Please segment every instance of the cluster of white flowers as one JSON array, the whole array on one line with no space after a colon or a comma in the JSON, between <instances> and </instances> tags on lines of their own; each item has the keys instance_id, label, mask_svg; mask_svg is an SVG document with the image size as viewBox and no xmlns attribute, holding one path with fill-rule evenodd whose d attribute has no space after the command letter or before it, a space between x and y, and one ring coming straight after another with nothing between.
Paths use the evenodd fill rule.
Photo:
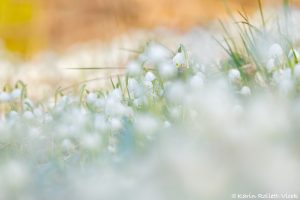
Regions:
<instances>
[{"instance_id":1,"label":"cluster of white flowers","mask_svg":"<svg viewBox=\"0 0 300 200\"><path fill-rule=\"evenodd\" d=\"M176 200L189 199L227 199L234 193L252 192L257 193L273 191L299 194L300 177L299 140L300 126L298 122L300 117L299 89L300 65L296 61L299 57L299 52L295 49L285 57L286 49L278 43L271 44L261 68L252 63L240 66L231 65L223 67L219 66L212 70L215 63L209 65L197 62L196 58L182 46L174 53L158 43L150 42L140 54L126 65L126 77L120 77L117 84L111 78L112 88L96 90L84 87L79 94L60 93L53 99L39 103L22 94L23 90L19 89L0 92L0 199L60 200L67 199L81 200L116 199L155 199L159 200L172 199ZM80 59L84 63L89 63L89 56L84 54Z\"/></svg>"},{"instance_id":2,"label":"cluster of white flowers","mask_svg":"<svg viewBox=\"0 0 300 200\"><path fill-rule=\"evenodd\" d=\"M6 92L4 91L0 92L0 103L2 103L11 102L16 100L21 97L21 93L22 93L21 89L14 89L14 90L10 92Z\"/></svg>"}]
</instances>

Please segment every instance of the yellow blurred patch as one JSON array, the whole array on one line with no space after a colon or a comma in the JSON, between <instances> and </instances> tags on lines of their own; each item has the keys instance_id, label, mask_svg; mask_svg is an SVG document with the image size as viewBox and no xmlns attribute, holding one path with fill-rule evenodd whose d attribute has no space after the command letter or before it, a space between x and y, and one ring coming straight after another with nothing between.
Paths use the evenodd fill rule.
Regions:
<instances>
[{"instance_id":1,"label":"yellow blurred patch","mask_svg":"<svg viewBox=\"0 0 300 200\"><path fill-rule=\"evenodd\" d=\"M3 41L4 44L7 49L21 54L23 56L27 56L38 50L41 46L43 42L42 37L39 37L35 21L38 19L39 7L38 0L0 0L0 37Z\"/></svg>"}]
</instances>

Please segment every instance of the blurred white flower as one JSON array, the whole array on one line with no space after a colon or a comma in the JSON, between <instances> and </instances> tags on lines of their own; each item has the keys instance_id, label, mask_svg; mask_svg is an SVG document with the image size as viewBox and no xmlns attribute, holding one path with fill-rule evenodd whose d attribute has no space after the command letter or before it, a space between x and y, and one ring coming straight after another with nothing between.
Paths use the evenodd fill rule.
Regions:
<instances>
[{"instance_id":1,"label":"blurred white flower","mask_svg":"<svg viewBox=\"0 0 300 200\"><path fill-rule=\"evenodd\" d=\"M229 80L232 82L236 82L241 80L241 76L239 70L235 69L230 69L228 75Z\"/></svg>"},{"instance_id":2,"label":"blurred white flower","mask_svg":"<svg viewBox=\"0 0 300 200\"><path fill-rule=\"evenodd\" d=\"M193 89L198 89L202 87L204 83L204 77L203 73L199 72L198 73L190 78L189 83L190 87Z\"/></svg>"},{"instance_id":3,"label":"blurred white flower","mask_svg":"<svg viewBox=\"0 0 300 200\"><path fill-rule=\"evenodd\" d=\"M2 102L3 103L10 102L12 99L11 95L7 92L0 92L0 104Z\"/></svg>"},{"instance_id":4,"label":"blurred white flower","mask_svg":"<svg viewBox=\"0 0 300 200\"><path fill-rule=\"evenodd\" d=\"M92 151L98 149L100 146L100 138L98 134L92 133L94 134L85 134L81 136L81 140L80 143L82 148L86 150Z\"/></svg>"},{"instance_id":5,"label":"blurred white flower","mask_svg":"<svg viewBox=\"0 0 300 200\"><path fill-rule=\"evenodd\" d=\"M86 99L87 103L92 104L94 104L96 102L97 98L98 98L96 93L91 92L87 95Z\"/></svg>"},{"instance_id":6,"label":"blurred white flower","mask_svg":"<svg viewBox=\"0 0 300 200\"><path fill-rule=\"evenodd\" d=\"M150 71L146 73L144 80L150 82L151 82L156 79L155 75Z\"/></svg>"},{"instance_id":7,"label":"blurred white flower","mask_svg":"<svg viewBox=\"0 0 300 200\"><path fill-rule=\"evenodd\" d=\"M245 96L247 96L251 95L251 89L247 86L243 86L240 91L241 94Z\"/></svg>"},{"instance_id":8,"label":"blurred white flower","mask_svg":"<svg viewBox=\"0 0 300 200\"><path fill-rule=\"evenodd\" d=\"M299 78L300 76L300 64L296 64L294 69L294 73L295 77Z\"/></svg>"},{"instance_id":9,"label":"blurred white flower","mask_svg":"<svg viewBox=\"0 0 300 200\"><path fill-rule=\"evenodd\" d=\"M184 65L185 63L185 57L183 52L180 52L176 53L177 54L173 57L173 61L174 65Z\"/></svg>"},{"instance_id":10,"label":"blurred white flower","mask_svg":"<svg viewBox=\"0 0 300 200\"><path fill-rule=\"evenodd\" d=\"M146 54L149 60L149 61L154 62L160 62L166 60L171 56L171 52L163 46L156 43L152 43L147 47L146 52Z\"/></svg>"},{"instance_id":11,"label":"blurred white flower","mask_svg":"<svg viewBox=\"0 0 300 200\"><path fill-rule=\"evenodd\" d=\"M133 61L129 63L126 67L127 69L127 73L131 76L137 76L141 74L142 72L142 68L140 64L137 62Z\"/></svg>"},{"instance_id":12,"label":"blurred white flower","mask_svg":"<svg viewBox=\"0 0 300 200\"><path fill-rule=\"evenodd\" d=\"M11 93L12 100L13 99L17 99L21 97L22 90L20 89L14 89Z\"/></svg>"},{"instance_id":13,"label":"blurred white flower","mask_svg":"<svg viewBox=\"0 0 300 200\"><path fill-rule=\"evenodd\" d=\"M270 58L267 63L266 66L266 67L268 71L268 72L272 72L276 67L274 58Z\"/></svg>"},{"instance_id":14,"label":"blurred white flower","mask_svg":"<svg viewBox=\"0 0 300 200\"><path fill-rule=\"evenodd\" d=\"M283 51L282 47L279 45L281 44L275 43L271 45L268 52L269 52L269 56L270 58L274 58L277 59L275 58L280 58L282 57L284 52Z\"/></svg>"},{"instance_id":15,"label":"blurred white flower","mask_svg":"<svg viewBox=\"0 0 300 200\"><path fill-rule=\"evenodd\" d=\"M173 64L165 62L161 64L158 67L159 73L162 78L167 79L171 78L175 76L177 72L177 69Z\"/></svg>"}]
</instances>

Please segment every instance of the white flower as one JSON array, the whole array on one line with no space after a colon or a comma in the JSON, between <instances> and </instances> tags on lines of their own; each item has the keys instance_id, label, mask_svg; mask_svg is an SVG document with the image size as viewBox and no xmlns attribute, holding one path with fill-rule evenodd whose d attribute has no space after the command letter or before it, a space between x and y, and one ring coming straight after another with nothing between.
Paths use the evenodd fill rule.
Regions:
<instances>
[{"instance_id":1,"label":"white flower","mask_svg":"<svg viewBox=\"0 0 300 200\"><path fill-rule=\"evenodd\" d=\"M181 103L186 96L186 89L185 85L181 82L175 82L175 83L168 85L166 93L167 93L167 97L170 101L178 103Z\"/></svg>"},{"instance_id":2,"label":"white flower","mask_svg":"<svg viewBox=\"0 0 300 200\"><path fill-rule=\"evenodd\" d=\"M3 102L3 103L10 102L12 99L11 95L9 93L5 92L0 92L0 103Z\"/></svg>"},{"instance_id":3,"label":"white flower","mask_svg":"<svg viewBox=\"0 0 300 200\"><path fill-rule=\"evenodd\" d=\"M283 54L284 53L282 47L277 43L273 44L270 46L268 53L269 51L269 57L272 58L280 58Z\"/></svg>"},{"instance_id":4,"label":"white flower","mask_svg":"<svg viewBox=\"0 0 300 200\"><path fill-rule=\"evenodd\" d=\"M240 73L239 70L235 69L231 69L228 74L229 80L232 82L240 81L241 79Z\"/></svg>"},{"instance_id":5,"label":"white flower","mask_svg":"<svg viewBox=\"0 0 300 200\"><path fill-rule=\"evenodd\" d=\"M139 63L132 61L134 62L130 62L126 67L127 67L127 73L131 76L137 76L141 74L142 73L142 69Z\"/></svg>"},{"instance_id":6,"label":"white flower","mask_svg":"<svg viewBox=\"0 0 300 200\"><path fill-rule=\"evenodd\" d=\"M34 116L32 112L30 111L25 111L23 114L23 116L24 118L29 120L34 118Z\"/></svg>"},{"instance_id":7,"label":"white flower","mask_svg":"<svg viewBox=\"0 0 300 200\"><path fill-rule=\"evenodd\" d=\"M299 78L300 76L300 64L297 64L294 69L294 73L295 77Z\"/></svg>"},{"instance_id":8,"label":"white flower","mask_svg":"<svg viewBox=\"0 0 300 200\"><path fill-rule=\"evenodd\" d=\"M86 99L87 103L92 104L94 104L97 99L97 94L95 93L91 92L87 95Z\"/></svg>"},{"instance_id":9,"label":"white flower","mask_svg":"<svg viewBox=\"0 0 300 200\"><path fill-rule=\"evenodd\" d=\"M161 45L155 43L151 43L146 50L146 54L148 57L149 61L158 62L160 62L169 58L171 54L170 51Z\"/></svg>"},{"instance_id":10,"label":"white flower","mask_svg":"<svg viewBox=\"0 0 300 200\"><path fill-rule=\"evenodd\" d=\"M290 68L285 68L285 69L278 71L274 72L273 77L274 81L275 80L279 87L279 90L284 93L286 93L290 91L293 87L293 83L291 77L292 77L291 70Z\"/></svg>"},{"instance_id":11,"label":"white flower","mask_svg":"<svg viewBox=\"0 0 300 200\"><path fill-rule=\"evenodd\" d=\"M73 142L68 139L64 139L62 142L62 149L67 152L73 151L75 148L75 144L74 146Z\"/></svg>"},{"instance_id":12,"label":"white flower","mask_svg":"<svg viewBox=\"0 0 300 200\"><path fill-rule=\"evenodd\" d=\"M266 66L266 67L268 71L269 72L273 71L275 69L276 65L275 64L275 60L272 58L270 58L267 63Z\"/></svg>"},{"instance_id":13,"label":"white flower","mask_svg":"<svg viewBox=\"0 0 300 200\"><path fill-rule=\"evenodd\" d=\"M151 138L152 134L157 130L159 123L158 125L158 120L153 116L145 114L139 114L135 119L134 125L138 133L144 134L145 135L149 138Z\"/></svg>"},{"instance_id":14,"label":"white flower","mask_svg":"<svg viewBox=\"0 0 300 200\"><path fill-rule=\"evenodd\" d=\"M110 127L112 131L119 131L122 127L122 123L120 119L116 118L112 118L110 121Z\"/></svg>"},{"instance_id":15,"label":"white flower","mask_svg":"<svg viewBox=\"0 0 300 200\"><path fill-rule=\"evenodd\" d=\"M81 143L80 143L82 148L86 150L91 150L89 151L95 150L99 147L100 143L100 139L99 135L95 134L86 134L81 137Z\"/></svg>"},{"instance_id":16,"label":"white flower","mask_svg":"<svg viewBox=\"0 0 300 200\"><path fill-rule=\"evenodd\" d=\"M142 96L143 94L143 90L141 86L139 84L136 79L134 79L130 78L129 80L128 78L128 89L131 95L135 96L136 97Z\"/></svg>"},{"instance_id":17,"label":"white flower","mask_svg":"<svg viewBox=\"0 0 300 200\"><path fill-rule=\"evenodd\" d=\"M106 131L108 126L105 118L104 115L100 114L98 114L95 116L94 123L94 127L98 130L102 131Z\"/></svg>"},{"instance_id":18,"label":"white flower","mask_svg":"<svg viewBox=\"0 0 300 200\"><path fill-rule=\"evenodd\" d=\"M6 185L5 186L13 190L18 190L24 188L28 182L30 178L28 171L26 167L23 163L21 163L18 161L10 161L4 165L1 169L1 173L3 180L5 180Z\"/></svg>"},{"instance_id":19,"label":"white flower","mask_svg":"<svg viewBox=\"0 0 300 200\"><path fill-rule=\"evenodd\" d=\"M14 99L20 98L21 96L22 90L20 89L14 89L11 93L11 97Z\"/></svg>"},{"instance_id":20,"label":"white flower","mask_svg":"<svg viewBox=\"0 0 300 200\"><path fill-rule=\"evenodd\" d=\"M147 81L151 82L156 79L155 75L150 71L146 73L144 80Z\"/></svg>"},{"instance_id":21,"label":"white flower","mask_svg":"<svg viewBox=\"0 0 300 200\"><path fill-rule=\"evenodd\" d=\"M184 65L185 63L185 58L184 53L180 52L178 52L173 58L173 63L176 65Z\"/></svg>"},{"instance_id":22,"label":"white flower","mask_svg":"<svg viewBox=\"0 0 300 200\"><path fill-rule=\"evenodd\" d=\"M122 99L122 91L119 89L117 88L112 91L111 92L109 96L111 98L115 99L117 101L121 101Z\"/></svg>"},{"instance_id":23,"label":"white flower","mask_svg":"<svg viewBox=\"0 0 300 200\"><path fill-rule=\"evenodd\" d=\"M166 79L167 79L171 78L175 76L177 72L177 69L173 64L164 62L163 64L162 62L161 66L160 64L158 68L160 76Z\"/></svg>"},{"instance_id":24,"label":"white flower","mask_svg":"<svg viewBox=\"0 0 300 200\"><path fill-rule=\"evenodd\" d=\"M204 82L204 75L200 72L199 71L196 75L192 76L190 80L189 81L190 87L193 89L198 89L202 87Z\"/></svg>"},{"instance_id":25,"label":"white flower","mask_svg":"<svg viewBox=\"0 0 300 200\"><path fill-rule=\"evenodd\" d=\"M242 95L247 96L251 95L251 89L247 86L243 86L240 92Z\"/></svg>"}]
</instances>

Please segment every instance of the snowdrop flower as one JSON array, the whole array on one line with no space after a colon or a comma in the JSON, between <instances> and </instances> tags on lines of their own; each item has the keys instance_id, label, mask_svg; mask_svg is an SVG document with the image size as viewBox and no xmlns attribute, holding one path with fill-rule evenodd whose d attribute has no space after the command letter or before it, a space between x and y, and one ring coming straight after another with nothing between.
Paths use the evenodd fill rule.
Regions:
<instances>
[{"instance_id":1,"label":"snowdrop flower","mask_svg":"<svg viewBox=\"0 0 300 200\"><path fill-rule=\"evenodd\" d=\"M183 52L179 52L173 57L173 61L174 65L180 66L185 64L185 57Z\"/></svg>"},{"instance_id":2,"label":"snowdrop flower","mask_svg":"<svg viewBox=\"0 0 300 200\"><path fill-rule=\"evenodd\" d=\"M12 100L11 95L7 92L0 92L0 104L2 102L3 103L10 102Z\"/></svg>"},{"instance_id":3,"label":"snowdrop flower","mask_svg":"<svg viewBox=\"0 0 300 200\"><path fill-rule=\"evenodd\" d=\"M239 70L235 69L230 69L229 73L228 74L229 80L232 82L237 82L241 80L241 76Z\"/></svg>"},{"instance_id":4,"label":"snowdrop flower","mask_svg":"<svg viewBox=\"0 0 300 200\"><path fill-rule=\"evenodd\" d=\"M247 86L243 86L241 90L240 91L241 94L245 96L247 96L251 95L251 89Z\"/></svg>"},{"instance_id":5,"label":"snowdrop flower","mask_svg":"<svg viewBox=\"0 0 300 200\"><path fill-rule=\"evenodd\" d=\"M86 99L87 103L92 104L94 104L97 99L97 94L96 94L92 92L91 92L87 95Z\"/></svg>"},{"instance_id":6,"label":"snowdrop flower","mask_svg":"<svg viewBox=\"0 0 300 200\"><path fill-rule=\"evenodd\" d=\"M280 58L283 54L284 53L282 47L277 43L273 44L270 46L268 53L269 51L269 57L272 58Z\"/></svg>"},{"instance_id":7,"label":"snowdrop flower","mask_svg":"<svg viewBox=\"0 0 300 200\"><path fill-rule=\"evenodd\" d=\"M177 72L177 69L173 64L164 62L165 63L163 63L158 67L159 73L161 77L167 79L171 78L175 76Z\"/></svg>"},{"instance_id":8,"label":"snowdrop flower","mask_svg":"<svg viewBox=\"0 0 300 200\"><path fill-rule=\"evenodd\" d=\"M155 75L150 71L146 73L144 80L147 81L151 82L156 79Z\"/></svg>"},{"instance_id":9,"label":"snowdrop flower","mask_svg":"<svg viewBox=\"0 0 300 200\"><path fill-rule=\"evenodd\" d=\"M21 97L22 90L20 89L14 89L11 93L12 100L13 99L17 99Z\"/></svg>"},{"instance_id":10,"label":"snowdrop flower","mask_svg":"<svg viewBox=\"0 0 300 200\"><path fill-rule=\"evenodd\" d=\"M138 63L134 61L130 62L127 66L127 73L131 76L137 76L141 74L142 72L142 68L139 63Z\"/></svg>"}]
</instances>

